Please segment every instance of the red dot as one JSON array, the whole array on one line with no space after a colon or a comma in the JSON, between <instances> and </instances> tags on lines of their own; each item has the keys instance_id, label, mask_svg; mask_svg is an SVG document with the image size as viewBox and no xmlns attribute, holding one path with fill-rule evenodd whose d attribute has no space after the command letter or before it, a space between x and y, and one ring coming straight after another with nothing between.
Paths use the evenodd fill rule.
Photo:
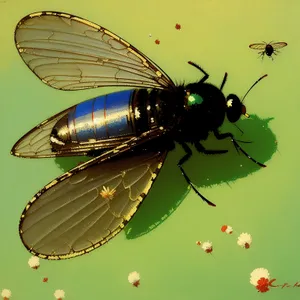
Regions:
<instances>
[{"instance_id":1,"label":"red dot","mask_svg":"<svg viewBox=\"0 0 300 300\"><path fill-rule=\"evenodd\" d=\"M181 25L177 23L175 26L176 29L179 30L181 29Z\"/></svg>"},{"instance_id":2,"label":"red dot","mask_svg":"<svg viewBox=\"0 0 300 300\"><path fill-rule=\"evenodd\" d=\"M213 249L212 247L207 249L204 251L207 253L212 253Z\"/></svg>"},{"instance_id":3,"label":"red dot","mask_svg":"<svg viewBox=\"0 0 300 300\"><path fill-rule=\"evenodd\" d=\"M160 40L156 39L155 42L158 46L160 44Z\"/></svg>"},{"instance_id":4,"label":"red dot","mask_svg":"<svg viewBox=\"0 0 300 300\"><path fill-rule=\"evenodd\" d=\"M223 225L221 228L221 231L224 232L226 231L227 227L227 225Z\"/></svg>"},{"instance_id":5,"label":"red dot","mask_svg":"<svg viewBox=\"0 0 300 300\"><path fill-rule=\"evenodd\" d=\"M48 282L48 278L44 277L46 278L43 278L43 282Z\"/></svg>"}]
</instances>

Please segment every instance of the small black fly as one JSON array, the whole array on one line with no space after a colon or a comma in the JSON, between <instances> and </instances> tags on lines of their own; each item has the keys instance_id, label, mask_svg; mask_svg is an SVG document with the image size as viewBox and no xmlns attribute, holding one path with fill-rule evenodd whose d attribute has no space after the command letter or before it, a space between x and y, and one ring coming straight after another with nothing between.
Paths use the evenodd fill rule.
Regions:
<instances>
[{"instance_id":1,"label":"small black fly","mask_svg":"<svg viewBox=\"0 0 300 300\"><path fill-rule=\"evenodd\" d=\"M279 49L284 47L288 45L287 44L286 42L274 42L272 41L268 43L265 42L261 43L257 43L251 44L250 43L249 48L260 51L259 54L262 58L262 60L265 54L273 60L272 54L277 55L279 52L278 48Z\"/></svg>"}]
</instances>

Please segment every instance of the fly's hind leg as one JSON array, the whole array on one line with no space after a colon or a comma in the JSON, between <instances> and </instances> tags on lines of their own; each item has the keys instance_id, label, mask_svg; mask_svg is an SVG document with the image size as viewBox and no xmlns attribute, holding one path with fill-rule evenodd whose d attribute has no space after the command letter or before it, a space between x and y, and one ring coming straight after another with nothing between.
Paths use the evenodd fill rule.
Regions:
<instances>
[{"instance_id":1,"label":"fly's hind leg","mask_svg":"<svg viewBox=\"0 0 300 300\"><path fill-rule=\"evenodd\" d=\"M180 144L186 153L179 161L177 165L181 171L181 172L184 177L186 181L200 198L204 201L211 206L217 206L211 202L202 195L196 188L184 170L182 166L185 162L189 160L189 159L192 155L192 151L191 150L186 143L180 143Z\"/></svg>"}]
</instances>

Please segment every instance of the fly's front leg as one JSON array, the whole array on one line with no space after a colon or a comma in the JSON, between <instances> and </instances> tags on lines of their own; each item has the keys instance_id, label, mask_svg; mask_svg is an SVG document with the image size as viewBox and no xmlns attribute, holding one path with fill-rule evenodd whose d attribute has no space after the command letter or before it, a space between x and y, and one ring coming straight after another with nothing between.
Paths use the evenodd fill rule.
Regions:
<instances>
[{"instance_id":1,"label":"fly's front leg","mask_svg":"<svg viewBox=\"0 0 300 300\"><path fill-rule=\"evenodd\" d=\"M226 72L224 76L223 80L220 87L220 90L221 92L227 80L228 73Z\"/></svg>"},{"instance_id":2,"label":"fly's front leg","mask_svg":"<svg viewBox=\"0 0 300 300\"><path fill-rule=\"evenodd\" d=\"M180 170L186 181L200 198L204 201L211 206L217 206L211 202L202 195L199 192L195 187L193 183L192 183L190 179L187 175L182 166L185 162L189 160L189 159L192 155L192 151L191 150L186 143L180 143L180 144L186 153L179 161L178 164L177 164Z\"/></svg>"},{"instance_id":3,"label":"fly's front leg","mask_svg":"<svg viewBox=\"0 0 300 300\"><path fill-rule=\"evenodd\" d=\"M220 134L216 129L214 132L215 137L219 140L221 140L225 139L229 137L237 150L237 151L239 150L249 159L258 165L262 167L266 167L267 166L259 162L254 159L249 155L242 149L234 138L232 133L224 133Z\"/></svg>"},{"instance_id":4,"label":"fly's front leg","mask_svg":"<svg viewBox=\"0 0 300 300\"><path fill-rule=\"evenodd\" d=\"M204 76L199 82L199 83L203 83L204 82L209 78L209 74L207 73L198 65L197 64L190 61L188 63L196 68L201 71L204 75Z\"/></svg>"}]
</instances>

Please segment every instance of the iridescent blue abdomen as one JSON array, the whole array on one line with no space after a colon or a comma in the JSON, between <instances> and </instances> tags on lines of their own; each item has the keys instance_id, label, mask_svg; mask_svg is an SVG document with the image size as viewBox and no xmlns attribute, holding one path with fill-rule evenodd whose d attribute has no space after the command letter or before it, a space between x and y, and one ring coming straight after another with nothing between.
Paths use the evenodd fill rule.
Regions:
<instances>
[{"instance_id":1,"label":"iridescent blue abdomen","mask_svg":"<svg viewBox=\"0 0 300 300\"><path fill-rule=\"evenodd\" d=\"M134 135L133 126L130 115L130 106L134 90L127 90L97 97L81 103L76 106L68 115L68 124L71 140L75 142L88 142L92 140L97 140L110 139L115 137L128 136Z\"/></svg>"},{"instance_id":2,"label":"iridescent blue abdomen","mask_svg":"<svg viewBox=\"0 0 300 300\"><path fill-rule=\"evenodd\" d=\"M96 150L111 149L128 140L152 129L159 127L161 123L161 100L160 91L153 89L136 89L112 93L94 98L83 102L69 108L63 116L59 118L53 127L50 136L50 140L52 151L70 153L73 155L86 154Z\"/></svg>"}]
</instances>

